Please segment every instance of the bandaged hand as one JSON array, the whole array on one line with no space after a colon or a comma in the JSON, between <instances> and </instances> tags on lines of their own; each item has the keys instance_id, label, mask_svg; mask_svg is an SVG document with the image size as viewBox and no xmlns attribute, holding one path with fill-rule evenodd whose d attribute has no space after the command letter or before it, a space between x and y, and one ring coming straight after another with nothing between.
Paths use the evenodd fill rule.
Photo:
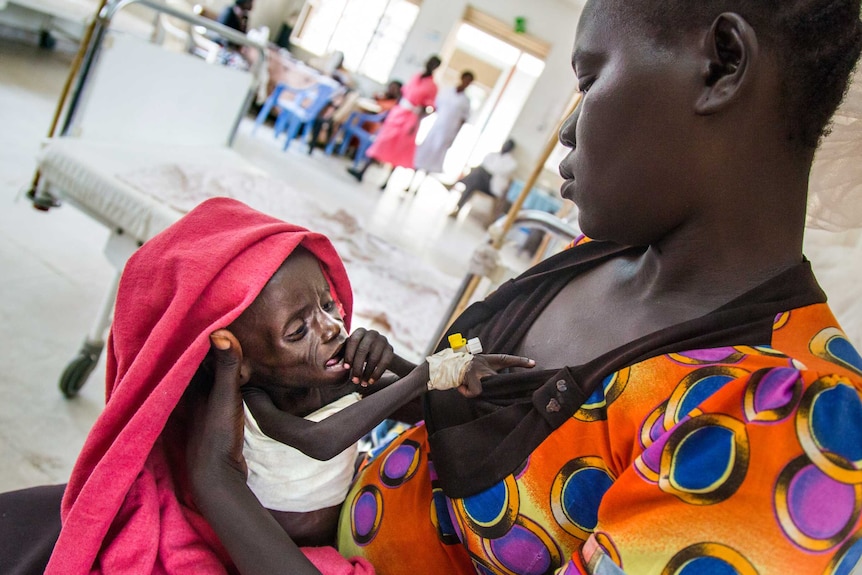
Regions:
<instances>
[{"instance_id":1,"label":"bandaged hand","mask_svg":"<svg viewBox=\"0 0 862 575\"><path fill-rule=\"evenodd\" d=\"M501 354L472 354L454 351L450 348L447 348L427 358L430 376L428 384L428 390L437 390L456 389L464 396L470 398L480 395L482 391L481 379L496 374L501 370L514 367L531 368L535 366L535 361L524 357Z\"/></svg>"}]
</instances>

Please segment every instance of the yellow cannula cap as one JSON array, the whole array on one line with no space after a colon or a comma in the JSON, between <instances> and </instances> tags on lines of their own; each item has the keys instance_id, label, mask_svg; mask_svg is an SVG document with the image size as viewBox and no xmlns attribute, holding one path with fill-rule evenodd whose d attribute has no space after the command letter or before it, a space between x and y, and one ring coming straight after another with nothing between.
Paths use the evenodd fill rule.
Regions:
<instances>
[{"instance_id":1,"label":"yellow cannula cap","mask_svg":"<svg viewBox=\"0 0 862 575\"><path fill-rule=\"evenodd\" d=\"M457 349L463 347L467 344L467 340L463 337L461 333L456 333L448 336L448 340L449 344L452 349Z\"/></svg>"}]
</instances>

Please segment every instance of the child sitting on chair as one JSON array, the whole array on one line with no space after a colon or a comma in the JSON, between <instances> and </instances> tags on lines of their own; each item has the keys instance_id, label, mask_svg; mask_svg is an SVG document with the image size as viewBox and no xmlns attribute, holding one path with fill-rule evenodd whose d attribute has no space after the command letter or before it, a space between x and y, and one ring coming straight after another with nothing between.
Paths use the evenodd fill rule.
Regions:
<instances>
[{"instance_id":1,"label":"child sitting on chair","mask_svg":"<svg viewBox=\"0 0 862 575\"><path fill-rule=\"evenodd\" d=\"M387 416L428 389L429 371L425 363L398 381L380 380L387 367L404 374L414 366L394 355L386 339L375 331L359 330L347 337L353 298L345 271L331 243L323 236L259 213L234 200L219 198L206 201L142 247L128 262L121 279L109 344L107 406L88 437L65 493L62 508L63 527L49 564L48 573L100 570L125 573L176 572L220 573L234 568L227 553L231 540L219 540L192 499L192 486L206 485L207 452L199 442L210 441L213 421L199 415L243 391L248 409L226 415L233 424L247 427L245 445L236 445L236 464L248 470L247 481L296 544L331 544L339 509L352 479L357 441ZM532 365L523 357L478 355L448 383L466 395L478 394L480 378L501 367ZM343 559L332 549L303 549L309 560L324 572ZM288 449L265 435L296 447L277 470L269 467ZM236 516L233 525L241 530L246 519ZM361 402L355 391L374 394ZM200 425L200 433L190 433L191 425Z\"/></svg>"}]
</instances>

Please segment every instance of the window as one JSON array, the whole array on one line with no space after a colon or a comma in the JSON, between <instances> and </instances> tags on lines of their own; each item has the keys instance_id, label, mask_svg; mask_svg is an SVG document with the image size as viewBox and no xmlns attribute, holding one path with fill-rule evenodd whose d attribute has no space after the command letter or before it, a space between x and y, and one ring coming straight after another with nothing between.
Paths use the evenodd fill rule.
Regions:
<instances>
[{"instance_id":1,"label":"window","mask_svg":"<svg viewBox=\"0 0 862 575\"><path fill-rule=\"evenodd\" d=\"M366 76L382 84L386 82L419 11L419 7L414 0L309 0L305 5L293 40L299 46L320 56L337 50L344 54L344 64L347 69Z\"/></svg>"}]
</instances>

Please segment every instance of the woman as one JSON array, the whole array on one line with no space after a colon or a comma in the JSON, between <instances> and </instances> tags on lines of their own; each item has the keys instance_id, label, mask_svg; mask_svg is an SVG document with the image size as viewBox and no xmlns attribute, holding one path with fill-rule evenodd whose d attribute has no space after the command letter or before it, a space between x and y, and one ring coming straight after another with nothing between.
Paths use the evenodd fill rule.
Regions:
<instances>
[{"instance_id":1,"label":"woman","mask_svg":"<svg viewBox=\"0 0 862 575\"><path fill-rule=\"evenodd\" d=\"M862 46L859 0L768 2L764 0L588 0L580 21L572 61L584 98L561 130L560 140L572 150L561 163L562 195L578 204L580 228L593 239L544 262L469 309L451 327L467 335L480 335L487 350L534 357L537 368L485 378L483 395L468 400L448 392L425 397L425 425L408 431L364 470L348 496L340 525L339 551L348 556L361 553L381 574L470 573L817 573L850 572L860 555L860 511L862 507L862 360L842 334L801 252L808 178L816 146L840 100ZM295 572L269 560L285 556L242 488L236 446L239 430L223 423L239 404L237 397L207 414L210 431L223 440L209 477L233 512L250 507L242 532L217 529L234 557L258 554L243 574Z\"/></svg>"},{"instance_id":2,"label":"woman","mask_svg":"<svg viewBox=\"0 0 862 575\"><path fill-rule=\"evenodd\" d=\"M365 172L372 161L397 167L413 168L416 149L416 135L420 121L427 113L427 109L434 106L438 89L432 73L442 64L438 56L431 56L426 62L424 71L414 76L402 87L401 98L398 103L387 115L373 142L365 154L370 159L361 170L347 169L358 181L362 180Z\"/></svg>"}]
</instances>

